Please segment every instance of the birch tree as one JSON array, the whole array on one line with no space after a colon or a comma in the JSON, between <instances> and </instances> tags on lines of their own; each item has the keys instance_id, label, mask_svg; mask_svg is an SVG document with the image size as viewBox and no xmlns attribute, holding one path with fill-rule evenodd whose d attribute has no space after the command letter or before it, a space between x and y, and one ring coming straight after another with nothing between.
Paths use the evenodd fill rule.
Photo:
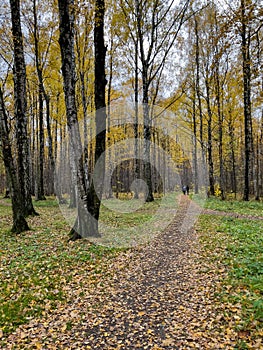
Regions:
<instances>
[{"instance_id":1,"label":"birch tree","mask_svg":"<svg viewBox=\"0 0 263 350\"><path fill-rule=\"evenodd\" d=\"M76 72L74 48L74 0L59 0L59 9L60 35L59 40L61 52L65 100L67 115L67 123L69 132L70 144L72 151L74 166L76 170L77 194L77 219L71 231L71 240L78 239L84 237L99 236L98 224L102 191L104 180L105 161L104 157L105 147L106 120L105 103L105 87L106 83L105 72L105 60L106 48L104 44L104 16L105 6L103 0L97 0L95 4L94 33L95 69L95 97L96 119L95 163L102 159L99 163L97 170L90 182L86 177L84 154L79 127L76 103Z\"/></svg>"},{"instance_id":2,"label":"birch tree","mask_svg":"<svg viewBox=\"0 0 263 350\"><path fill-rule=\"evenodd\" d=\"M26 68L24 55L23 40L20 17L20 0L10 0L13 44L14 56L14 67L13 71L14 77L14 91L15 109L16 133L17 153L18 175L20 188L24 202L23 208L25 216L37 214L33 207L31 193L30 164L30 160L27 125L27 102L26 79Z\"/></svg>"},{"instance_id":3,"label":"birch tree","mask_svg":"<svg viewBox=\"0 0 263 350\"><path fill-rule=\"evenodd\" d=\"M11 231L18 234L29 229L28 225L25 218L24 203L20 186L17 176L17 171L12 153L12 149L10 140L9 135L8 120L6 111L4 103L2 88L0 88L0 137L5 168L9 181L11 200L12 204L13 222L12 230Z\"/></svg>"}]
</instances>

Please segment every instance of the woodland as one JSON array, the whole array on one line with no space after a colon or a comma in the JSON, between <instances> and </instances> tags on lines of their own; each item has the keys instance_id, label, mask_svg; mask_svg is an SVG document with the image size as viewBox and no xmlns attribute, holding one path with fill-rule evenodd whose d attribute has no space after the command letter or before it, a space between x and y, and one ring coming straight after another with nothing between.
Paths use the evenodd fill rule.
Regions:
<instances>
[{"instance_id":1,"label":"woodland","mask_svg":"<svg viewBox=\"0 0 263 350\"><path fill-rule=\"evenodd\" d=\"M0 6L0 168L0 349L255 349L262 349L263 291L262 279L263 118L263 0L164 0L3 0ZM190 191L184 194L181 187L187 185Z\"/></svg>"},{"instance_id":2,"label":"woodland","mask_svg":"<svg viewBox=\"0 0 263 350\"><path fill-rule=\"evenodd\" d=\"M79 211L88 209L94 219L76 223L74 231L81 231L84 224L88 235L96 235L101 197L130 192L131 182L142 179L147 188L146 202L154 200L154 195L173 190L187 182L196 194L201 190L212 196L216 195L224 199L229 195L246 200L262 198L262 144L263 132L262 99L262 1L207 2L203 1L168 2L164 4L159 1L123 1L99 4L103 15L96 35L95 3L82 1L68 4L66 9L60 9L56 1L20 1L3 2L1 9L1 136L2 143L1 172L1 190L21 195L21 216L34 213L31 196L41 201L48 195L56 194L61 202L66 194L74 206L80 197ZM25 223L15 224L13 229L19 231L27 227ZM101 156L100 169L93 175L96 162ZM132 144L122 144L126 139L134 140ZM94 177L97 185L94 193ZM68 22L64 23L64 12ZM169 162L174 162L172 170ZM134 187L140 191L138 184Z\"/></svg>"}]
</instances>

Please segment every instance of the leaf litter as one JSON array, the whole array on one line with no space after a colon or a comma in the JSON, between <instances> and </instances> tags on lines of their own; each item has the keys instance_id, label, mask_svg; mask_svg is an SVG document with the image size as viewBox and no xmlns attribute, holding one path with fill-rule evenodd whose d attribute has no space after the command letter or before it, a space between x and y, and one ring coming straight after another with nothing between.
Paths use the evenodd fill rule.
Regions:
<instances>
[{"instance_id":1,"label":"leaf litter","mask_svg":"<svg viewBox=\"0 0 263 350\"><path fill-rule=\"evenodd\" d=\"M168 228L152 242L144 246L130 249L110 259L102 259L99 266L89 261L81 264L73 272L68 269L60 270L64 275L64 284L63 289L66 299L57 302L55 309L51 307L51 303L47 301L41 317L29 319L27 324L22 325L6 337L2 334L2 349L90 349L111 350L147 349L151 350L172 349L240 349L236 346L245 338L249 344L249 349L263 349L260 338L250 340L250 333L240 332L236 329L239 319L239 311L237 306L236 318L229 316L228 309L233 308L232 304L223 304L218 294L222 281L227 274L225 267L220 263L219 252L215 251L214 256L210 260L199 240L199 233L193 230L181 232L180 227L188 205L188 199L184 199L176 218ZM66 277L70 271L71 279Z\"/></svg>"}]
</instances>

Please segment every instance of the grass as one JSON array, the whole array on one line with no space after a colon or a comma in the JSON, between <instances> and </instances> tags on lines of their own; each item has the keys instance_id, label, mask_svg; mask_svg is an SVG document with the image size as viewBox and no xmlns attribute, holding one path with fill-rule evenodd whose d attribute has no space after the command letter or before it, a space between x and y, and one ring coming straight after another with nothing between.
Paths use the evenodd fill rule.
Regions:
<instances>
[{"instance_id":1,"label":"grass","mask_svg":"<svg viewBox=\"0 0 263 350\"><path fill-rule=\"evenodd\" d=\"M93 238L94 243L110 247L128 248L146 243L154 238L159 233L164 230L171 220L178 206L176 196L173 192L161 198L155 198L155 202L147 203L141 200L133 200L125 198L119 199L106 199L102 201L102 205L99 224L99 230L101 234L101 238ZM68 208L67 204L62 207L64 215L68 220L71 225L74 223L76 215L76 211Z\"/></svg>"},{"instance_id":2,"label":"grass","mask_svg":"<svg viewBox=\"0 0 263 350\"><path fill-rule=\"evenodd\" d=\"M109 260L114 258L120 250L115 248L121 240L127 238L124 233L126 228L134 228L133 236L128 238L129 242L136 237L136 233L141 227L152 228L156 224L156 233L160 229L164 230L163 221L157 221L156 212L162 208L161 213L167 212L177 206L175 197L171 194L165 201L162 197L151 203L147 203L133 211L131 206L128 212L122 212L123 205L133 205L127 201L121 201L114 203L104 202L101 219L107 227L113 227L112 232L106 234L106 243L114 243L113 247L96 245L84 240L71 243L67 243L70 227L61 213L56 201L52 198L34 203L36 209L41 215L28 219L31 230L19 235L10 234L12 213L9 200L0 200L0 333L8 334L21 325L36 317L44 317L46 314L77 295L71 295L66 285L73 282L75 294L77 289L81 298L83 283L103 283L103 279L109 274L108 267ZM261 326L263 321L263 279L263 235L262 220L249 220L211 215L201 215L197 228L200 232L201 242L207 253L207 259L213 259L226 267L228 273L221 291L222 302L226 305L226 319L233 318L238 310L240 317L233 326L239 331L248 332L249 336L256 336L262 332ZM254 202L241 202L237 201L223 202L218 199L208 199L205 205L212 209L262 216L262 203ZM246 340L242 339L236 349L247 349ZM71 325L67 323L67 328L70 329Z\"/></svg>"},{"instance_id":3,"label":"grass","mask_svg":"<svg viewBox=\"0 0 263 350\"><path fill-rule=\"evenodd\" d=\"M58 207L57 203L52 198L44 201L34 203L36 209L41 215L37 217L33 217L28 220L32 230L19 235L10 234L11 220L11 207L7 206L8 202L0 201L0 327L0 331L7 335L20 325L27 322L32 318L43 315L49 310L56 309L60 303L66 302L69 295L66 287L68 282L78 278L82 275L90 274L95 277L93 281L100 278L102 273L106 268L106 261L117 254L118 250L90 244L86 239L72 244L67 243L69 228Z\"/></svg>"},{"instance_id":4,"label":"grass","mask_svg":"<svg viewBox=\"0 0 263 350\"><path fill-rule=\"evenodd\" d=\"M205 208L217 210L222 211L238 213L238 214L256 216L263 217L263 202L252 200L248 202L245 201L233 200L222 201L221 199L214 197L210 197L212 198L208 198L205 202Z\"/></svg>"},{"instance_id":5,"label":"grass","mask_svg":"<svg viewBox=\"0 0 263 350\"><path fill-rule=\"evenodd\" d=\"M207 215L202 215L199 220L198 229L200 232L201 241L206 250L208 259L214 259L226 268L227 275L224 281L221 293L221 300L227 306L225 318L234 320L232 324L240 334L246 334L248 338L253 338L262 337L263 311L263 230L262 221L258 220L239 219L230 217L226 217ZM243 203L238 202L233 204L236 212L244 212L251 214L250 209L252 203ZM241 339L238 343L236 349L248 349L246 339ZM253 202L254 214L259 213L260 204ZM218 209L214 204L218 201L211 200L210 205L212 204L214 209ZM224 208L229 204L225 203L221 208ZM247 205L247 209L245 212L245 205ZM238 209L238 203L241 205Z\"/></svg>"},{"instance_id":6,"label":"grass","mask_svg":"<svg viewBox=\"0 0 263 350\"><path fill-rule=\"evenodd\" d=\"M148 220L153 220L156 225L156 212L161 206L167 209L176 204L173 194L165 200L159 198L155 202L142 205L135 212L131 207L127 213L120 211L126 201L120 201L112 204L114 208L106 202L102 209L101 220L107 227L111 227L111 232L105 235L103 245L95 245L85 240L78 241L73 244L67 243L70 227L61 212L57 202L54 198L48 198L43 201L34 202L35 207L40 216L27 218L31 230L16 236L10 232L12 221L11 202L7 199L0 199L0 333L8 334L22 324L27 323L30 319L42 316L50 310L58 308L60 303L67 303L69 298L67 284L89 274L88 280L98 283L106 276L107 262L120 251L113 246L123 247L124 242L128 246L133 238L142 242L138 227L143 226L149 229ZM128 230L132 235L127 235Z\"/></svg>"}]
</instances>

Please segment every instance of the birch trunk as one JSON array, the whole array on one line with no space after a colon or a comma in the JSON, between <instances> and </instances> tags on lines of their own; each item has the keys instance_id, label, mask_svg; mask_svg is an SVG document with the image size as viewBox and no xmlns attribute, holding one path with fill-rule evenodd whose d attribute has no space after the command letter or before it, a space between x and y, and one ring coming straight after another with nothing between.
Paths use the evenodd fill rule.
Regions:
<instances>
[{"instance_id":1,"label":"birch trunk","mask_svg":"<svg viewBox=\"0 0 263 350\"><path fill-rule=\"evenodd\" d=\"M67 121L74 165L76 167L77 205L78 214L75 224L71 231L71 241L83 237L99 236L98 225L101 198L104 180L105 162L104 156L105 150L106 117L105 106L105 86L106 82L105 75L105 56L106 50L104 44L103 26L104 20L104 0L97 1L95 5L95 28L94 32L95 54L95 96L96 118L96 133L95 164L102 155L99 169L89 184L85 175L85 162L77 115L75 88L76 79L75 68L74 41L74 0L59 0L60 32L60 36L59 40L62 59L62 70L64 85L64 90L67 115Z\"/></svg>"},{"instance_id":2,"label":"birch trunk","mask_svg":"<svg viewBox=\"0 0 263 350\"><path fill-rule=\"evenodd\" d=\"M9 180L10 191L12 206L13 217L13 221L12 232L19 234L20 233L29 229L28 225L25 219L24 212L24 206L23 199L20 186L16 175L17 171L15 167L12 152L9 136L8 124L7 117L4 105L2 90L0 88L0 135L2 146L2 150L4 163L7 176Z\"/></svg>"},{"instance_id":3,"label":"birch trunk","mask_svg":"<svg viewBox=\"0 0 263 350\"><path fill-rule=\"evenodd\" d=\"M26 68L24 56L22 32L20 18L20 0L10 0L12 27L12 33L14 49L14 86L15 108L16 131L17 153L18 153L17 157L19 184L24 202L23 208L25 216L37 214L33 207L31 193L30 163L29 145L27 131L27 107L26 74Z\"/></svg>"}]
</instances>

